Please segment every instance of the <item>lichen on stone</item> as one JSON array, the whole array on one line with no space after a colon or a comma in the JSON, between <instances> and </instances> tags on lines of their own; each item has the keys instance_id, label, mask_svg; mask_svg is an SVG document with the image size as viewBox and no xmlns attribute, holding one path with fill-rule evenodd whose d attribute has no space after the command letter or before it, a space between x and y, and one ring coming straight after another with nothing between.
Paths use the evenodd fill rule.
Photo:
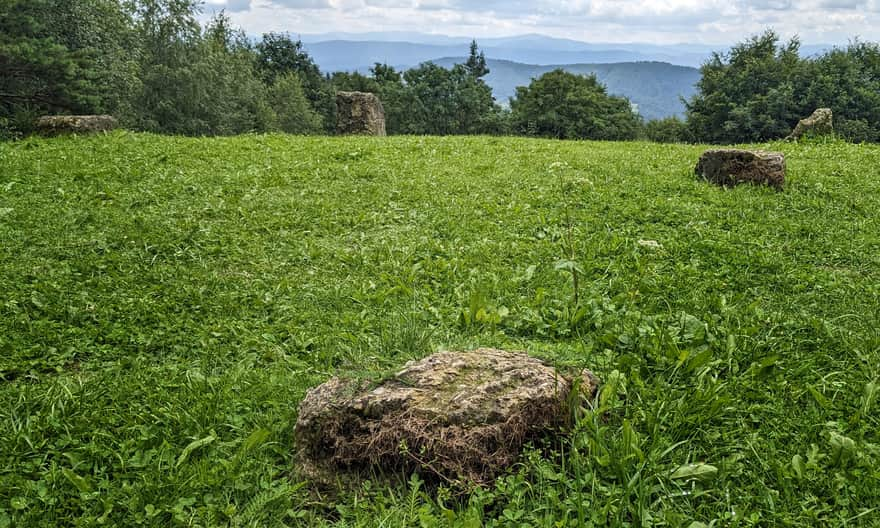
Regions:
<instances>
[{"instance_id":1,"label":"lichen on stone","mask_svg":"<svg viewBox=\"0 0 880 528\"><path fill-rule=\"evenodd\" d=\"M340 473L356 473L373 469L385 471L420 471L447 482L485 483L515 462L525 443L558 430L567 423L572 387L578 387L591 398L596 389L596 378L589 372L574 382L542 362L525 354L491 349L479 349L466 352L441 352L419 361L410 362L400 371L377 384L355 379L334 378L309 392L301 404L295 431L297 447L297 465L300 472L316 480L325 481Z\"/></svg>"}]
</instances>

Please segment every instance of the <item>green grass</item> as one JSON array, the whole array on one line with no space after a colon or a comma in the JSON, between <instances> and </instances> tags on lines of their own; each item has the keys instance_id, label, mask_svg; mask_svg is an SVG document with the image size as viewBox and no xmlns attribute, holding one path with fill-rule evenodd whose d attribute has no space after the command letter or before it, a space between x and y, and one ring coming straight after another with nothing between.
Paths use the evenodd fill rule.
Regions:
<instances>
[{"instance_id":1,"label":"green grass","mask_svg":"<svg viewBox=\"0 0 880 528\"><path fill-rule=\"evenodd\" d=\"M702 147L485 138L309 138L278 136L190 139L121 133L100 137L0 143L0 526L482 526L877 526L880 514L880 148L839 143L771 144L788 155L789 182L784 193L751 186L726 191L696 180L691 172ZM590 367L606 382L593 411L584 413L575 432L531 451L495 485L460 497L451 490L428 491L417 476L396 487L377 480L335 497L315 493L291 476L292 429L303 393L335 373L380 373L437 350L479 346L524 350L560 365ZM568 269L582 268L576 307ZM638 240L656 240L663 248L644 247ZM565 240L571 228L574 264Z\"/></svg>"}]
</instances>

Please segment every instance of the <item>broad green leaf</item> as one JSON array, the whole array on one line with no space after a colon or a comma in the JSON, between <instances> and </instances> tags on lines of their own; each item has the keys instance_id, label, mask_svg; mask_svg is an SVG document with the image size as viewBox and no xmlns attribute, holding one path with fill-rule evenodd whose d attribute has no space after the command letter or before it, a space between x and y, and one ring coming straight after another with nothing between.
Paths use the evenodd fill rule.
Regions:
<instances>
[{"instance_id":1,"label":"broad green leaf","mask_svg":"<svg viewBox=\"0 0 880 528\"><path fill-rule=\"evenodd\" d=\"M864 389L862 405L862 414L867 415L870 411L876 399L880 386L875 380L866 384Z\"/></svg>"},{"instance_id":2,"label":"broad green leaf","mask_svg":"<svg viewBox=\"0 0 880 528\"><path fill-rule=\"evenodd\" d=\"M816 402L824 409L831 407L829 401L818 391L812 386L808 386L807 389L813 397Z\"/></svg>"},{"instance_id":3,"label":"broad green leaf","mask_svg":"<svg viewBox=\"0 0 880 528\"><path fill-rule=\"evenodd\" d=\"M793 455L791 463L792 469L795 475L798 479L802 479L805 473L805 468L803 458L799 455Z\"/></svg>"},{"instance_id":4,"label":"broad green leaf","mask_svg":"<svg viewBox=\"0 0 880 528\"><path fill-rule=\"evenodd\" d=\"M706 480L712 478L716 475L718 471L717 467L703 463L698 463L694 464L684 464L675 469L669 477L675 480L684 479Z\"/></svg>"},{"instance_id":5,"label":"broad green leaf","mask_svg":"<svg viewBox=\"0 0 880 528\"><path fill-rule=\"evenodd\" d=\"M194 441L185 447L178 459L175 465L175 469L176 468L183 464L192 452L213 442L217 439L214 435L210 435L210 436Z\"/></svg>"},{"instance_id":6,"label":"broad green leaf","mask_svg":"<svg viewBox=\"0 0 880 528\"><path fill-rule=\"evenodd\" d=\"M62 472L66 479L72 483L80 492L88 493L94 490L88 480L78 475L72 470L68 468L62 468Z\"/></svg>"},{"instance_id":7,"label":"broad green leaf","mask_svg":"<svg viewBox=\"0 0 880 528\"><path fill-rule=\"evenodd\" d=\"M246 453L265 442L271 434L270 430L263 428L261 428L254 431L242 444L242 452Z\"/></svg>"},{"instance_id":8,"label":"broad green leaf","mask_svg":"<svg viewBox=\"0 0 880 528\"><path fill-rule=\"evenodd\" d=\"M576 272L584 275L584 269L576 262L572 260L561 260L556 262L554 266L556 270L562 270L570 272Z\"/></svg>"}]
</instances>

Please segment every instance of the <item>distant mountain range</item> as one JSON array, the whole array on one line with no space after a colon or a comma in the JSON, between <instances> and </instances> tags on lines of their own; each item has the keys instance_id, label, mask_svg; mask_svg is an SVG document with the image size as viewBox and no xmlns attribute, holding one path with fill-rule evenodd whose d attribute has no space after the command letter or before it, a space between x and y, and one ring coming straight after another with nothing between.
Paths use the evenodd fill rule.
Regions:
<instances>
[{"instance_id":1,"label":"distant mountain range","mask_svg":"<svg viewBox=\"0 0 880 528\"><path fill-rule=\"evenodd\" d=\"M727 51L730 45L713 46L702 44L674 44L662 45L639 43L593 43L532 34L501 38L475 38L488 58L538 65L654 61L698 68L715 51ZM375 61L397 66L413 66L426 61L446 57L455 57L465 55L472 37L455 37L409 32L373 32L369 33L334 33L297 35L318 63L331 69L351 71L369 68ZM828 44L801 46L802 54L810 56L831 48Z\"/></svg>"},{"instance_id":2,"label":"distant mountain range","mask_svg":"<svg viewBox=\"0 0 880 528\"><path fill-rule=\"evenodd\" d=\"M697 69L658 62L632 62L604 64L531 65L508 61L488 59L487 63L491 71L485 81L492 87L496 100L504 106L513 97L517 86L527 86L531 80L557 68L583 75L595 74L611 94L624 96L637 105L639 113L646 119L657 119L672 116L683 116L684 108L681 98L689 99L696 91L695 86L701 75ZM462 57L438 59L435 63L448 68L467 59Z\"/></svg>"},{"instance_id":3,"label":"distant mountain range","mask_svg":"<svg viewBox=\"0 0 880 528\"><path fill-rule=\"evenodd\" d=\"M669 47L604 47L597 45L586 45L582 48L553 41L535 38L535 40L515 40L495 41L488 39L478 42L488 58L538 65L655 61L694 67L698 66L711 54L711 50L694 51ZM423 62L444 57L460 56L468 51L469 41L449 44L423 43L403 41L353 40L328 40L311 42L304 39L305 47L318 64L330 71L350 71L367 69L377 61L395 66L413 66Z\"/></svg>"},{"instance_id":4,"label":"distant mountain range","mask_svg":"<svg viewBox=\"0 0 880 528\"><path fill-rule=\"evenodd\" d=\"M730 46L711 46L699 44L681 44L661 45L634 43L625 44L589 43L537 35L522 35L513 37L477 39L480 49L485 53L492 71L487 80L500 104L506 104L517 86L528 85L532 79L556 68L582 74L595 73L612 94L625 96L638 105L640 113L648 119L679 115L685 110L679 98L689 98L695 91L694 86L700 76L697 68L710 57L713 51L726 51ZM377 62L391 65L401 70L411 68L429 60L446 67L464 60L471 38L406 32L375 32L371 33L330 33L318 35L297 35L323 72L344 71L359 71L365 74ZM811 45L800 48L804 56L815 55L831 47L827 45Z\"/></svg>"}]
</instances>

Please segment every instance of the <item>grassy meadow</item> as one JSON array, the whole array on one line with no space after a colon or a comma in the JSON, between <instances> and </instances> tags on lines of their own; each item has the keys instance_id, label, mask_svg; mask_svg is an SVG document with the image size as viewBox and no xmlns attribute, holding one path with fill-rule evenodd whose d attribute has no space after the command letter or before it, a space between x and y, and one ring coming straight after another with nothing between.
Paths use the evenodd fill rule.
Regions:
<instances>
[{"instance_id":1,"label":"grassy meadow","mask_svg":"<svg viewBox=\"0 0 880 528\"><path fill-rule=\"evenodd\" d=\"M87 526L524 526L879 526L880 507L880 147L820 141L762 146L787 153L789 181L784 192L747 186L725 191L695 179L692 170L704 146L573 142L481 137L308 138L278 135L193 140L122 132L94 138L33 139L0 145L0 527ZM574 432L530 449L495 485L467 493L427 487L416 474L389 486L381 477L335 496L317 492L292 474L292 429L305 391L337 373L363 376L387 371L438 350L480 346L526 351L557 365L590 367L605 383L592 409L584 412ZM571 271L578 273L577 304Z\"/></svg>"}]
</instances>

